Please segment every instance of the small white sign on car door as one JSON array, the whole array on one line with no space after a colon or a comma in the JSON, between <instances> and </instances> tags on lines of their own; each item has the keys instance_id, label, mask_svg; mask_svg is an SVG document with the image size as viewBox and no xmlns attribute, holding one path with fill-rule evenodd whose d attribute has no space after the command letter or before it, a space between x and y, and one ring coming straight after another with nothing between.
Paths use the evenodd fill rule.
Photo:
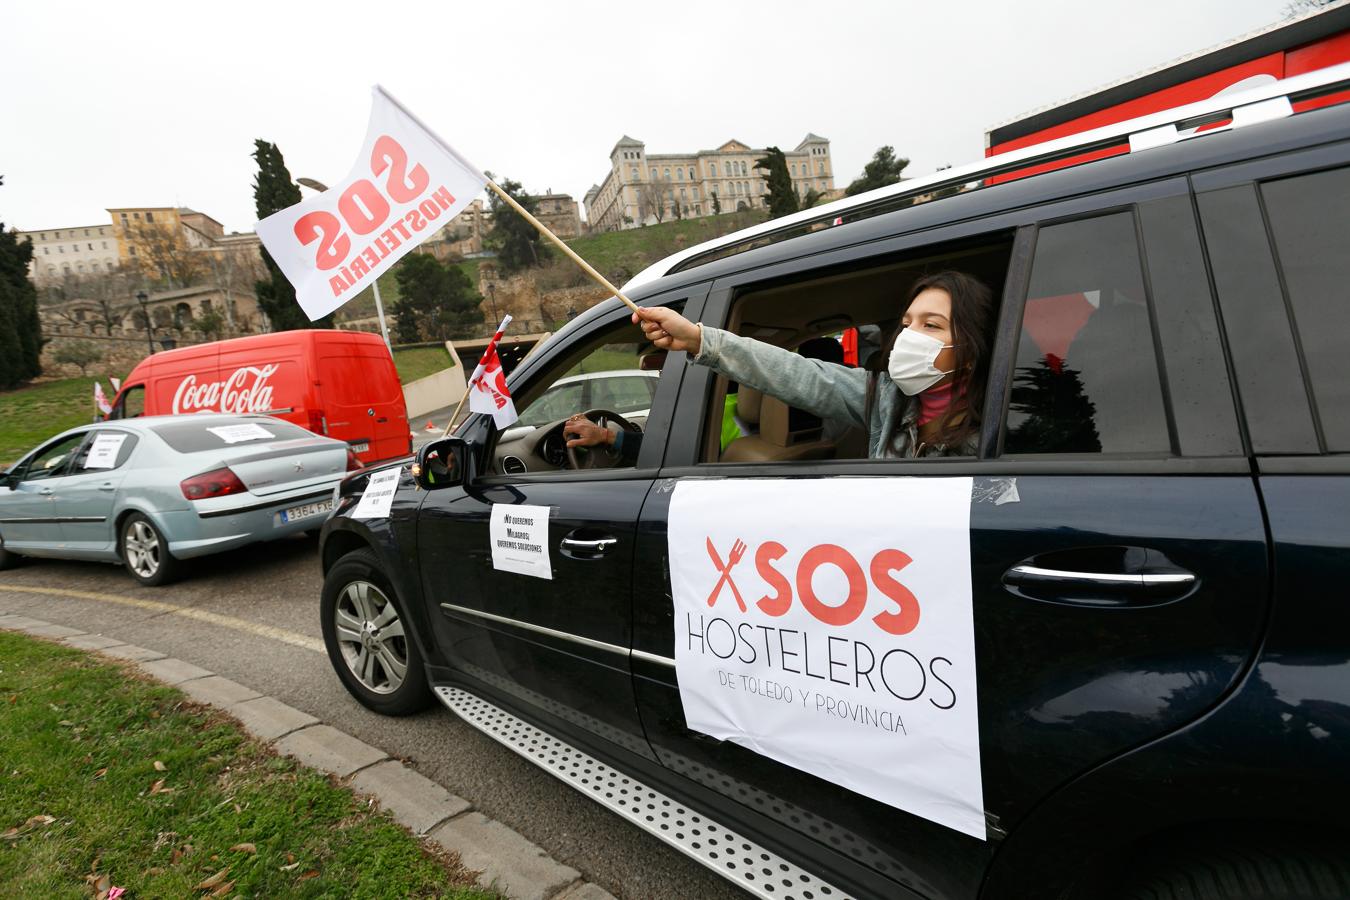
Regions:
<instances>
[{"instance_id":1,"label":"small white sign on car door","mask_svg":"<svg viewBox=\"0 0 1350 900\"><path fill-rule=\"evenodd\" d=\"M358 519L383 518L388 517L398 488L402 467L398 466L393 468L379 471L370 476L365 489L355 508L351 514L351 518Z\"/></svg>"},{"instance_id":2,"label":"small white sign on car door","mask_svg":"<svg viewBox=\"0 0 1350 900\"><path fill-rule=\"evenodd\" d=\"M946 478L727 479L680 482L670 504L668 540L674 607L676 673L689 728L734 743L873 799L981 839L986 839L980 757L970 558L970 477Z\"/></svg>"},{"instance_id":3,"label":"small white sign on car door","mask_svg":"<svg viewBox=\"0 0 1350 900\"><path fill-rule=\"evenodd\" d=\"M552 576L548 545L548 522L550 510L547 506L492 504L489 535L493 569L552 580Z\"/></svg>"}]
</instances>

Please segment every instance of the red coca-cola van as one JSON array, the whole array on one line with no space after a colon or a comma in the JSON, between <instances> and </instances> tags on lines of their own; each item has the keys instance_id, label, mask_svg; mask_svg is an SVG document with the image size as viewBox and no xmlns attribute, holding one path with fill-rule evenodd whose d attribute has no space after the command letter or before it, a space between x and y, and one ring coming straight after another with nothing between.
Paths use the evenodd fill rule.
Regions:
<instances>
[{"instance_id":1,"label":"red coca-cola van","mask_svg":"<svg viewBox=\"0 0 1350 900\"><path fill-rule=\"evenodd\" d=\"M297 330L231 339L160 352L141 361L127 377L113 403L112 418L205 412L263 413L290 421L316 433L347 441L363 463L373 463L410 454L411 442L403 391L389 350L378 335L330 330Z\"/></svg>"}]
</instances>

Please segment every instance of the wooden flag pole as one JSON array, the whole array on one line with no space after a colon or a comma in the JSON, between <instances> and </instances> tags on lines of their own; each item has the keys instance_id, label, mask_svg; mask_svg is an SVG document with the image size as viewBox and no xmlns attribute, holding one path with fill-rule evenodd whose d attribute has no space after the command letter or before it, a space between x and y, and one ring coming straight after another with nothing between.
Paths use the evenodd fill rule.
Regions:
<instances>
[{"instance_id":1,"label":"wooden flag pole","mask_svg":"<svg viewBox=\"0 0 1350 900\"><path fill-rule=\"evenodd\" d=\"M635 312L639 312L639 307L567 245L498 185L489 179L486 183L489 188L540 232L546 238L559 248L591 278L614 295Z\"/></svg>"}]
</instances>

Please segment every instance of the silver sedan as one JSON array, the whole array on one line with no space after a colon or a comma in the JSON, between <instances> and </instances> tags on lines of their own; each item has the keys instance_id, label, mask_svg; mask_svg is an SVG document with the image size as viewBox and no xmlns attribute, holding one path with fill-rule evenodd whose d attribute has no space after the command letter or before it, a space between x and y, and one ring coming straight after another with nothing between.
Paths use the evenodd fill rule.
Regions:
<instances>
[{"instance_id":1,"label":"silver sedan","mask_svg":"<svg viewBox=\"0 0 1350 900\"><path fill-rule=\"evenodd\" d=\"M318 528L332 509L334 489L346 474L360 466L345 443L314 434L288 422L266 416L203 414L136 418L84 426L64 432L31 452L0 477L0 570L19 563L21 557L56 557L121 563L141 584L160 585L181 575L188 559Z\"/></svg>"}]
</instances>

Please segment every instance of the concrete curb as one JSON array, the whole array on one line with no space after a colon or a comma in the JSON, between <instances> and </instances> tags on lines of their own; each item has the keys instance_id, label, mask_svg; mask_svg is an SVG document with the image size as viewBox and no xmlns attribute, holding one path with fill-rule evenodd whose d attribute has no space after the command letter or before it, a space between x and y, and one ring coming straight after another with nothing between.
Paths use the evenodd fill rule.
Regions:
<instances>
[{"instance_id":1,"label":"concrete curb","mask_svg":"<svg viewBox=\"0 0 1350 900\"><path fill-rule=\"evenodd\" d=\"M58 641L67 646L134 663L141 671L183 691L191 699L229 713L255 738L311 767L328 772L353 791L373 797L391 816L415 835L459 856L464 866L478 872L478 885L518 900L614 900L612 895L596 884L583 880L578 871L553 860L545 851L516 832L474 810L471 804L392 758L388 754L271 697L192 664L100 634L92 634L19 615L0 615L0 628Z\"/></svg>"}]
</instances>

